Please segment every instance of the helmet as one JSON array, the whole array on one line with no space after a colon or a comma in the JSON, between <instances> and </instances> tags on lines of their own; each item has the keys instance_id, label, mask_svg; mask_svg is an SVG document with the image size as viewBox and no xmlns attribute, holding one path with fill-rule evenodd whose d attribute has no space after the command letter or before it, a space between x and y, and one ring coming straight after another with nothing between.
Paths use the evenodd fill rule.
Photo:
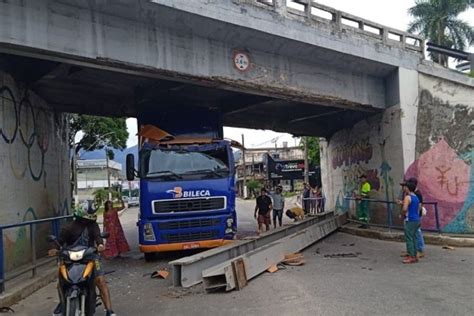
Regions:
<instances>
[{"instance_id":1,"label":"helmet","mask_svg":"<svg viewBox=\"0 0 474 316\"><path fill-rule=\"evenodd\" d=\"M96 211L97 213L97 208L93 200L85 200L74 212L74 216L76 219L80 218L92 221L96 221L97 220L97 216Z\"/></svg>"}]
</instances>

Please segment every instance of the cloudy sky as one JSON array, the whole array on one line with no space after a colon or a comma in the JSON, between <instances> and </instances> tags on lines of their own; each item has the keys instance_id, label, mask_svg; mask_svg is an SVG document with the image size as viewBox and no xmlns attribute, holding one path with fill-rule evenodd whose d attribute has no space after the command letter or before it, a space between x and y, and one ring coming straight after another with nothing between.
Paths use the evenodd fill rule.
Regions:
<instances>
[{"instance_id":1,"label":"cloudy sky","mask_svg":"<svg viewBox=\"0 0 474 316\"><path fill-rule=\"evenodd\" d=\"M415 4L415 0L399 0L393 1L383 0L319 0L317 2L375 22L381 24L404 31L411 20L406 11ZM288 134L277 133L272 131L254 130L225 127L224 132L226 138L230 138L240 142L242 133L244 134L246 147L271 147L275 146L275 140L280 147L283 142L288 142L289 146L295 145L297 140ZM137 136L136 138L137 127L135 119L128 119L127 124L130 135L128 142L129 147L137 144ZM474 25L474 9L471 9L461 15L464 20L469 21Z\"/></svg>"}]
</instances>

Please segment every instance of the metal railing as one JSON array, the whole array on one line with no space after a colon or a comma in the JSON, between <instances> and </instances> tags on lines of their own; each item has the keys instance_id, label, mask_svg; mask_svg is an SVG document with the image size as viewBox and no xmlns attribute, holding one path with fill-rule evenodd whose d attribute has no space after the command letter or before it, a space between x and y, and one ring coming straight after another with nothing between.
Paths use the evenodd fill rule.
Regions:
<instances>
[{"instance_id":1,"label":"metal railing","mask_svg":"<svg viewBox=\"0 0 474 316\"><path fill-rule=\"evenodd\" d=\"M0 295L5 291L5 282L13 279L30 272L33 273L31 277L35 277L38 268L56 260L56 258L38 258L36 253L37 249L36 231L37 225L41 224L50 223L52 233L57 236L59 235L61 221L72 218L72 215L62 216L49 218L23 222L14 224L0 225ZM21 228L23 227L29 227L29 239L31 250L31 263L26 265L27 266L12 271L7 274L5 271L5 262L4 231L10 229ZM47 236L44 237L46 241Z\"/></svg>"},{"instance_id":2,"label":"metal railing","mask_svg":"<svg viewBox=\"0 0 474 316\"><path fill-rule=\"evenodd\" d=\"M369 216L369 225L387 228L390 230L393 229L403 229L403 226L395 225L393 221L394 211L394 204L401 207L397 201L392 201L373 199L359 199L352 197L344 197L345 200L349 200L358 202L363 201L368 201L370 206L370 202L371 203L381 203L386 205L387 217L386 224L371 223L370 220L374 216L370 216L372 211L370 207L368 208ZM435 228L423 228L423 230L428 231L441 233L440 221L440 217L438 205L438 202L427 202L423 201L423 206L433 206L434 210L435 220ZM357 221L356 222L362 223L364 222Z\"/></svg>"},{"instance_id":3,"label":"metal railing","mask_svg":"<svg viewBox=\"0 0 474 316\"><path fill-rule=\"evenodd\" d=\"M318 3L312 0L240 0L240 4L251 4L283 14L305 18L308 22L312 22L313 24L326 25L330 26L339 31L348 30L352 31L385 44L399 47L410 51L414 51L424 57L424 42L423 38L413 34L385 26Z\"/></svg>"}]
</instances>

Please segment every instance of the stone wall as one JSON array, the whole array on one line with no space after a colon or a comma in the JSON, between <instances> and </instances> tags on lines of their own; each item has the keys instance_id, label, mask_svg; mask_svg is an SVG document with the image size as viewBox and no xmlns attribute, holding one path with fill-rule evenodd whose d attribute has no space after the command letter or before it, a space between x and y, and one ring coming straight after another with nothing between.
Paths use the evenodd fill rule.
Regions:
<instances>
[{"instance_id":1,"label":"stone wall","mask_svg":"<svg viewBox=\"0 0 474 316\"><path fill-rule=\"evenodd\" d=\"M25 88L14 80L10 75L0 71L0 214L0 224L7 224L68 214L70 191L68 179L69 175L69 167L67 153L67 122L64 114L55 112L40 98L33 92ZM4 240L7 271L31 261L30 230L26 227L16 229L4 230ZM34 237L37 241L37 257L44 256L46 249L46 236L50 231L50 224L43 224L38 226Z\"/></svg>"}]
</instances>

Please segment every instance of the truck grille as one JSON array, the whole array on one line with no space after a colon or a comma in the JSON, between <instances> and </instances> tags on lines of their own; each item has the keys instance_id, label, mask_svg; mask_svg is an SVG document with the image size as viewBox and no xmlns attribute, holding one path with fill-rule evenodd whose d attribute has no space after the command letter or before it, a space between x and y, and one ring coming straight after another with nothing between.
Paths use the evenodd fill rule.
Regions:
<instances>
[{"instance_id":1,"label":"truck grille","mask_svg":"<svg viewBox=\"0 0 474 316\"><path fill-rule=\"evenodd\" d=\"M185 233L161 234L161 239L167 241L165 242L174 243L181 242L196 241L214 239L219 235L219 231L217 230L212 230L214 231L197 232Z\"/></svg>"},{"instance_id":2,"label":"truck grille","mask_svg":"<svg viewBox=\"0 0 474 316\"><path fill-rule=\"evenodd\" d=\"M154 213L173 213L178 212L197 211L201 211L216 210L225 209L226 205L225 201L225 197L218 197L214 198L208 198L186 199L167 200L159 201L154 201L153 203Z\"/></svg>"},{"instance_id":3,"label":"truck grille","mask_svg":"<svg viewBox=\"0 0 474 316\"><path fill-rule=\"evenodd\" d=\"M176 221L160 223L158 224L158 228L162 230L179 229L197 228L202 227L216 226L220 224L220 219L198 219L194 220Z\"/></svg>"}]
</instances>

